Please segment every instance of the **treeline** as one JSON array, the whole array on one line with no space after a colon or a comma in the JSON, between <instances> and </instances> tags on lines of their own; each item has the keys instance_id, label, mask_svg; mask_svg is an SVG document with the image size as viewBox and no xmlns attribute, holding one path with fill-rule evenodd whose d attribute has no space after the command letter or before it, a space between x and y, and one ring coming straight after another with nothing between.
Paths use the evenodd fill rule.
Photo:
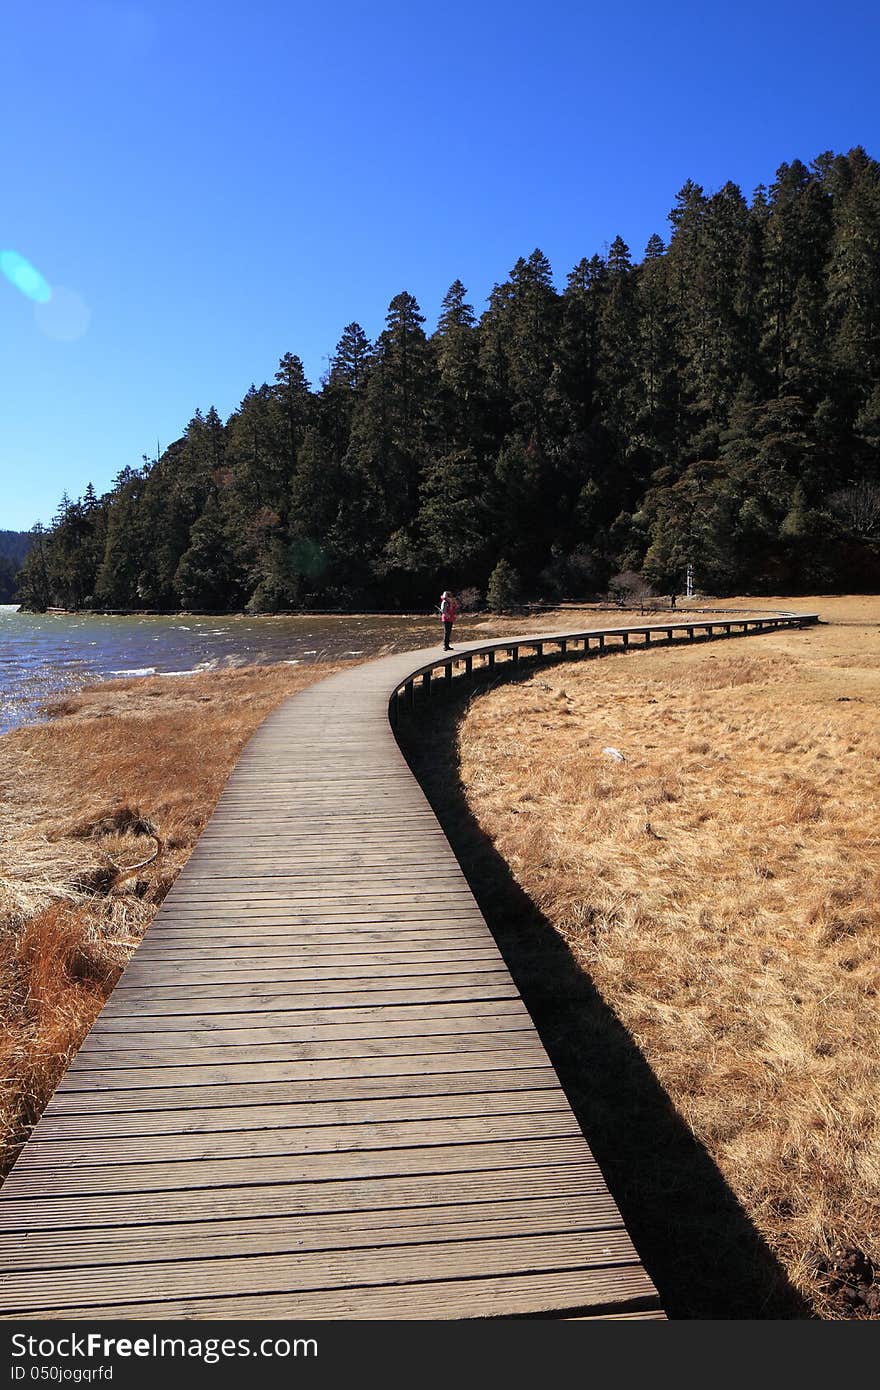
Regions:
<instances>
[{"instance_id":1,"label":"treeline","mask_svg":"<svg viewBox=\"0 0 880 1390\"><path fill-rule=\"evenodd\" d=\"M385 329L373 344L356 322L346 327L318 390L309 386L299 357L287 353L271 383L252 387L229 419L197 411L181 437L154 462L122 470L109 493L64 500L49 530L38 528L20 582L27 606L276 611L305 606L424 605L444 587L487 589L493 574L530 596L581 598L605 591L614 573L637 572L661 590L681 589L688 564L700 589L722 593L876 587L880 573L880 165L858 149L780 166L773 184L747 199L732 182L711 195L689 181L674 201L669 244L652 235L639 264L619 236L606 252L578 262L559 293L541 251L518 261L478 319L459 280L450 287L431 336L413 295L400 292L389 305Z\"/></svg>"},{"instance_id":2,"label":"treeline","mask_svg":"<svg viewBox=\"0 0 880 1390\"><path fill-rule=\"evenodd\" d=\"M26 557L31 544L31 534L5 530L0 530L0 603L5 604L15 601L17 594L16 576Z\"/></svg>"}]
</instances>

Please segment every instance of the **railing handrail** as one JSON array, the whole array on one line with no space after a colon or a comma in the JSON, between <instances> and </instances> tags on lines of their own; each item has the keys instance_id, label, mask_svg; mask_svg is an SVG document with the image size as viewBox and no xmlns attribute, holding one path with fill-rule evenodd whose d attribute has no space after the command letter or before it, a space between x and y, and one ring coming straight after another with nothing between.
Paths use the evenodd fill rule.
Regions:
<instances>
[{"instance_id":1,"label":"railing handrail","mask_svg":"<svg viewBox=\"0 0 880 1390\"><path fill-rule=\"evenodd\" d=\"M444 670L463 660L470 663L474 657L507 650L518 653L518 649L572 641L583 641L587 652L590 640L644 634L648 646L650 634L659 631L668 634L678 631L694 632L703 629L711 636L713 628L723 628L730 636L732 627L741 627L740 635L784 628L800 628L820 622L819 613L777 612L719 616L670 621L591 628L581 628L503 636L485 642L465 643L450 652L439 652L435 658L414 668L396 683L389 697L391 703L420 677L431 677L435 671Z\"/></svg>"}]
</instances>

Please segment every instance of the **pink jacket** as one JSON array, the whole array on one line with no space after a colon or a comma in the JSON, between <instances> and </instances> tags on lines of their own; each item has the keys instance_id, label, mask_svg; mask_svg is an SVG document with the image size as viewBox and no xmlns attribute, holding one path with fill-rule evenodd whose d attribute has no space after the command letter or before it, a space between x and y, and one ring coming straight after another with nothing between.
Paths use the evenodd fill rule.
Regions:
<instances>
[{"instance_id":1,"label":"pink jacket","mask_svg":"<svg viewBox=\"0 0 880 1390\"><path fill-rule=\"evenodd\" d=\"M458 606L453 598L445 598L441 600L440 611L442 622L454 622L458 611Z\"/></svg>"}]
</instances>

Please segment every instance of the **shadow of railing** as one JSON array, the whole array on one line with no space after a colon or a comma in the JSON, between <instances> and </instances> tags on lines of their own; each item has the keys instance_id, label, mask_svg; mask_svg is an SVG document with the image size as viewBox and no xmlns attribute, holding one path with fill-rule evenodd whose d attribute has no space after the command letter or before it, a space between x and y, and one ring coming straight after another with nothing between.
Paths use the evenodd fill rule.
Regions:
<instances>
[{"instance_id":1,"label":"shadow of railing","mask_svg":"<svg viewBox=\"0 0 880 1390\"><path fill-rule=\"evenodd\" d=\"M637 1045L544 915L517 882L472 815L461 786L456 751L456 728L472 689L430 707L401 716L396 731L402 751L433 806L518 987L645 1266L659 1291L661 1303L670 1318L741 1319L808 1319L812 1313L711 1158L678 1113ZM528 676L527 671L510 671L514 679Z\"/></svg>"}]
</instances>

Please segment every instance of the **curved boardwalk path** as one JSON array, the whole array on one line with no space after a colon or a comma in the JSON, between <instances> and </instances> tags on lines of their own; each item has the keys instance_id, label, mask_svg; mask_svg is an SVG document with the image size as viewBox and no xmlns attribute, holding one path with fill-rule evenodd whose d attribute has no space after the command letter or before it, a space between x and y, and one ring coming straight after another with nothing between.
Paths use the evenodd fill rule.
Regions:
<instances>
[{"instance_id":1,"label":"curved boardwalk path","mask_svg":"<svg viewBox=\"0 0 880 1390\"><path fill-rule=\"evenodd\" d=\"M272 713L246 748L202 837L0 1192L0 1313L7 1318L449 1318L509 1315L658 1317L659 1302L442 829L397 747L388 719L389 697L398 686L412 694L411 672L441 664L442 654L433 649L374 661L314 685ZM510 639L460 648L453 659L471 663L554 639Z\"/></svg>"}]
</instances>

